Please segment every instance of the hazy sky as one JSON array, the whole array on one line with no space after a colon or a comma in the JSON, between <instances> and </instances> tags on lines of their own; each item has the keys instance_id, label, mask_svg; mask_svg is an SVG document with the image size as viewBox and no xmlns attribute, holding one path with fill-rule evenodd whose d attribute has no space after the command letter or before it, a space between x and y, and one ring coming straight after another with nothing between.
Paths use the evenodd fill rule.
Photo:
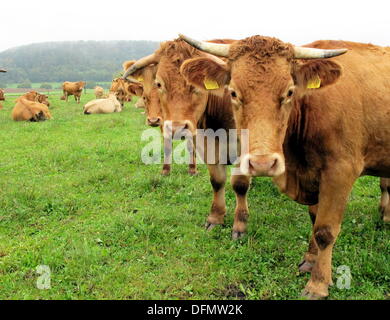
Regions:
<instances>
[{"instance_id":1,"label":"hazy sky","mask_svg":"<svg viewBox=\"0 0 390 320\"><path fill-rule=\"evenodd\" d=\"M277 0L256 1L242 0L196 0L190 1L184 0L138 1L124 0L89 1L81 0L52 1L42 0L27 1L23 0L6 0L1 3L0 27L2 35L0 43L0 51L14 46L45 41L90 40L165 40L175 38L179 32L201 39L222 38L238 39L257 34L279 37L283 41L302 44L321 39L339 39L373 43L390 46L390 5L388 0L357 0L353 1L333 0L310 1L304 0L283 1Z\"/></svg>"}]
</instances>

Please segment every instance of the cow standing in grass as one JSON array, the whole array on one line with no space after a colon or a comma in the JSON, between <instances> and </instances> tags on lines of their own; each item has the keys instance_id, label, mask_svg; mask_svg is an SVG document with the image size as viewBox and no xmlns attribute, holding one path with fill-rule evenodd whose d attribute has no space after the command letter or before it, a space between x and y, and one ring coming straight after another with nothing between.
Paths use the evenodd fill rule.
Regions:
<instances>
[{"instance_id":1,"label":"cow standing in grass","mask_svg":"<svg viewBox=\"0 0 390 320\"><path fill-rule=\"evenodd\" d=\"M185 79L180 74L180 66L185 60L196 57L201 57L206 55L190 46L181 40L163 42L159 49L153 54L138 61L130 67L124 75L125 78L149 66L156 65L154 88L161 106L164 123L164 135L174 135L184 131L190 131L195 138L198 129L210 129L216 131L220 129L228 130L235 128L230 97L227 91L222 90L222 95L218 96L211 92L203 92L186 83ZM225 192L225 185L227 177L226 170L226 163L222 163L218 152L220 144L216 140L216 155L205 155L205 161L208 165L210 179L214 192L214 196L210 213L207 219L206 228L211 231L215 226L223 224L226 213ZM250 183L250 178L243 175L232 175L232 185L236 195L237 204L232 236L235 239L242 237L246 230L246 222L248 218L247 193ZM192 171L196 170L194 159L192 159ZM208 161L208 158L215 156L216 162ZM227 149L227 145L221 143L222 148Z\"/></svg>"},{"instance_id":2,"label":"cow standing in grass","mask_svg":"<svg viewBox=\"0 0 390 320\"><path fill-rule=\"evenodd\" d=\"M103 98L104 94L104 89L102 87L98 86L97 85L94 89L94 92L96 99L100 99Z\"/></svg>"},{"instance_id":3,"label":"cow standing in grass","mask_svg":"<svg viewBox=\"0 0 390 320\"><path fill-rule=\"evenodd\" d=\"M0 89L0 101L5 101L5 99L4 90L2 89Z\"/></svg>"},{"instance_id":4,"label":"cow standing in grass","mask_svg":"<svg viewBox=\"0 0 390 320\"><path fill-rule=\"evenodd\" d=\"M201 89L204 78L215 80L221 86L229 86L236 124L240 128L250 129L249 151L241 161L241 171L248 176L271 176L283 192L299 203L311 206L311 216L313 223L313 233L309 248L302 266L312 274L304 292L305 296L312 298L328 297L328 286L332 284L332 274L331 269L333 248L340 231L344 210L355 180L364 175L390 177L390 86L388 80L390 76L390 48L342 41L319 41L305 47L297 47L274 38L255 36L227 45L211 45L204 42L182 37L199 49L227 58L228 62L214 58L203 58L188 60L182 67L182 73L190 83ZM348 54L331 60L324 59L346 53L348 48ZM389 221L389 212L384 211L384 219Z\"/></svg>"},{"instance_id":5,"label":"cow standing in grass","mask_svg":"<svg viewBox=\"0 0 390 320\"><path fill-rule=\"evenodd\" d=\"M65 99L67 103L68 101L68 97L73 95L77 103L80 103L81 96L83 91L86 84L86 82L82 81L78 81L80 82L64 82L62 85L63 92L63 96Z\"/></svg>"}]
</instances>

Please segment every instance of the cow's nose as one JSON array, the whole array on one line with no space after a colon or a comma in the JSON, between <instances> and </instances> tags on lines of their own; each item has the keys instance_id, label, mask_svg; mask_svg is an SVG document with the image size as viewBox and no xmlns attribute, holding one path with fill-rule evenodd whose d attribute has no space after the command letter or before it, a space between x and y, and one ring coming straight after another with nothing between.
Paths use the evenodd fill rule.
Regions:
<instances>
[{"instance_id":1,"label":"cow's nose","mask_svg":"<svg viewBox=\"0 0 390 320\"><path fill-rule=\"evenodd\" d=\"M264 176L273 177L278 176L284 173L285 169L285 165L284 161L283 156L277 153L261 155L247 155L243 160L241 164L241 171L246 174L253 176Z\"/></svg>"},{"instance_id":2,"label":"cow's nose","mask_svg":"<svg viewBox=\"0 0 390 320\"><path fill-rule=\"evenodd\" d=\"M154 127L160 126L162 121L160 117L156 117L150 118L148 117L147 121L149 126Z\"/></svg>"}]
</instances>

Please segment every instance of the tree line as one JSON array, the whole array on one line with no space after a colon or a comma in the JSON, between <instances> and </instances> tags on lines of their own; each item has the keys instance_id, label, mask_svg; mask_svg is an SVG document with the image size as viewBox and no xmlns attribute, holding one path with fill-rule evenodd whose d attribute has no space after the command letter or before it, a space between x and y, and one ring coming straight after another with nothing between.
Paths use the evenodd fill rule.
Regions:
<instances>
[{"instance_id":1,"label":"tree line","mask_svg":"<svg viewBox=\"0 0 390 320\"><path fill-rule=\"evenodd\" d=\"M0 53L0 67L6 69L9 73L2 74L0 78L0 87L5 87L7 83L24 83L77 81L82 80L86 81L101 82L111 81L114 76L122 69L122 62L126 60L135 60L151 53L157 49L159 43L151 41L77 41L73 42L53 42L34 44L13 48Z\"/></svg>"}]
</instances>

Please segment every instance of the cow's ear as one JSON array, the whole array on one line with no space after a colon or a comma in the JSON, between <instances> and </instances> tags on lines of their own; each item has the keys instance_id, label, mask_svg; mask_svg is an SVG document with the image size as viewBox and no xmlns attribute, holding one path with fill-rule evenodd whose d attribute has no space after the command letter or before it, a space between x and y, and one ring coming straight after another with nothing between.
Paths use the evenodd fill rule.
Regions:
<instances>
[{"instance_id":1,"label":"cow's ear","mask_svg":"<svg viewBox=\"0 0 390 320\"><path fill-rule=\"evenodd\" d=\"M302 64L297 64L294 68L293 74L295 82L295 84L299 87L307 89L318 89L333 84L338 81L342 74L342 67L337 63L333 61L329 60L315 60Z\"/></svg>"},{"instance_id":2,"label":"cow's ear","mask_svg":"<svg viewBox=\"0 0 390 320\"><path fill-rule=\"evenodd\" d=\"M219 89L223 89L225 85L229 83L230 79L230 71L227 65L223 60L206 57L200 57L198 58L190 59L185 61L182 65L180 71L182 75L186 80L190 84L200 89L211 91L216 91Z\"/></svg>"},{"instance_id":3,"label":"cow's ear","mask_svg":"<svg viewBox=\"0 0 390 320\"><path fill-rule=\"evenodd\" d=\"M132 83L128 85L128 90L130 93L139 97L141 97L143 93L143 88L142 84L141 84Z\"/></svg>"}]
</instances>

